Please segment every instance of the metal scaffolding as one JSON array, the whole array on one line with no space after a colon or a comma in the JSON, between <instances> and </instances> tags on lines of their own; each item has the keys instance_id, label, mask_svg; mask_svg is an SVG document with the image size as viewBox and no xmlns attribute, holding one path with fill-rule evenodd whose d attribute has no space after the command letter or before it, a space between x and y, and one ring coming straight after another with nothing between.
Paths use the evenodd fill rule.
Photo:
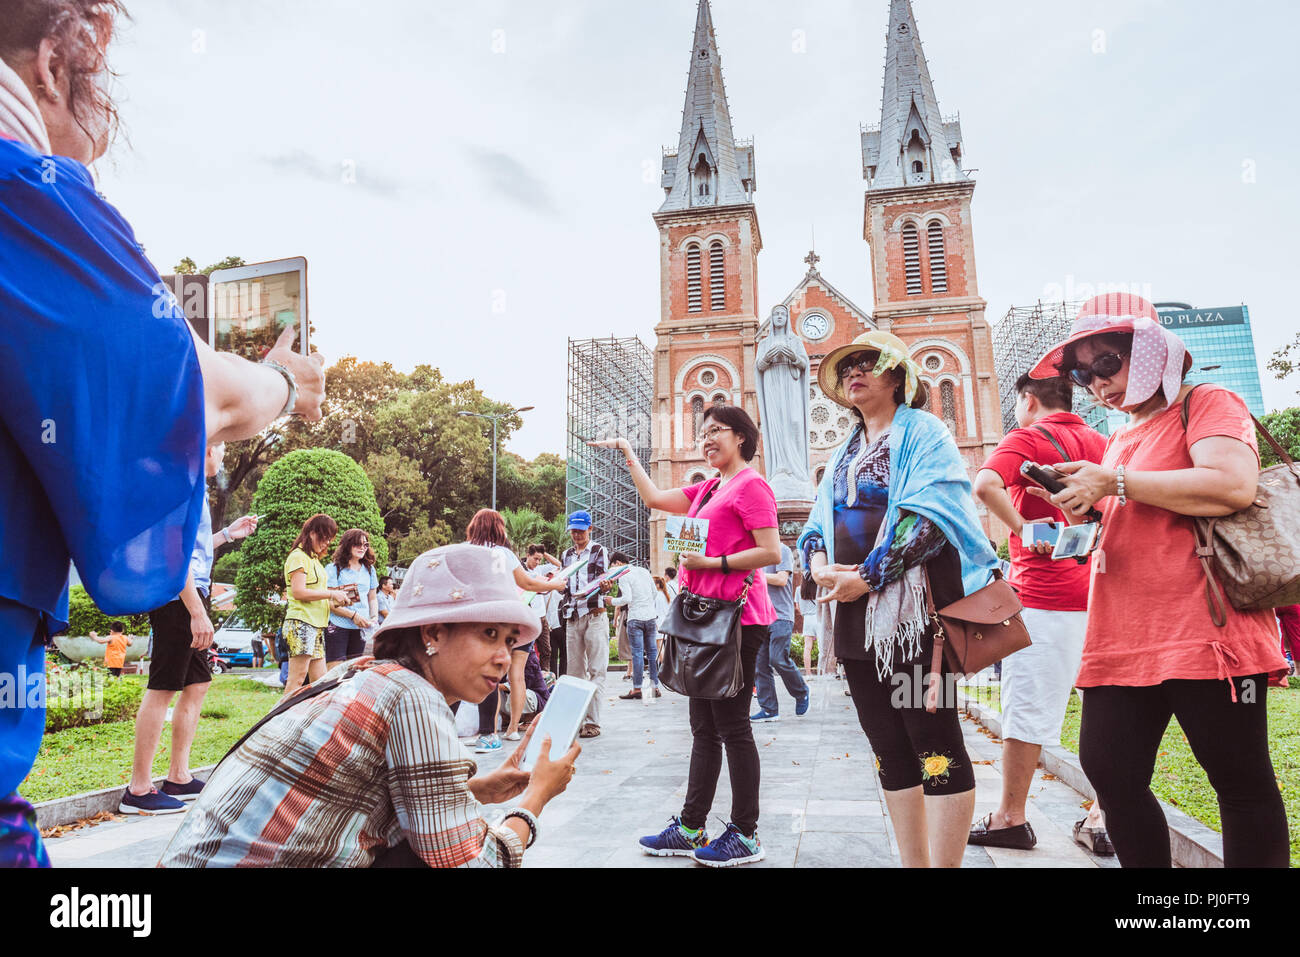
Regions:
<instances>
[{"instance_id":1,"label":"metal scaffolding","mask_svg":"<svg viewBox=\"0 0 1300 957\"><path fill-rule=\"evenodd\" d=\"M992 336L1004 433L1018 428L1014 413L1016 398L1015 384L1018 378L1029 370L1053 344L1068 337L1072 323L1083 303L1062 301L1046 303L1040 301L1031 307L1012 307L993 328ZM1074 411L1095 428L1105 432L1106 410L1097 404L1086 391L1075 388L1074 393Z\"/></svg>"},{"instance_id":2,"label":"metal scaffolding","mask_svg":"<svg viewBox=\"0 0 1300 957\"><path fill-rule=\"evenodd\" d=\"M638 338L569 340L566 492L569 510L587 509L593 516L592 538L611 550L626 552L636 564L647 567L650 561L649 509L642 503L621 453L588 447L588 439L627 437L643 467L648 470L652 448L653 354Z\"/></svg>"}]
</instances>

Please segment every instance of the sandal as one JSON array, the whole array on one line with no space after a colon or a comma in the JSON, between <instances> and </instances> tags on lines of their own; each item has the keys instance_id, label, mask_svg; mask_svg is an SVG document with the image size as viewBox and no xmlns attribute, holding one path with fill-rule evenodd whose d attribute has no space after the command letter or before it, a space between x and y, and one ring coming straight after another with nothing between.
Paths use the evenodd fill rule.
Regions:
<instances>
[{"instance_id":1,"label":"sandal","mask_svg":"<svg viewBox=\"0 0 1300 957\"><path fill-rule=\"evenodd\" d=\"M590 723L583 726L579 733L579 738L593 738L599 736L601 733L601 729L596 725Z\"/></svg>"},{"instance_id":2,"label":"sandal","mask_svg":"<svg viewBox=\"0 0 1300 957\"><path fill-rule=\"evenodd\" d=\"M1073 830L1073 837L1076 842L1087 848L1094 854L1101 856L1113 856L1115 852L1113 846L1110 842L1105 828L1086 827L1086 818L1075 823Z\"/></svg>"}]
</instances>

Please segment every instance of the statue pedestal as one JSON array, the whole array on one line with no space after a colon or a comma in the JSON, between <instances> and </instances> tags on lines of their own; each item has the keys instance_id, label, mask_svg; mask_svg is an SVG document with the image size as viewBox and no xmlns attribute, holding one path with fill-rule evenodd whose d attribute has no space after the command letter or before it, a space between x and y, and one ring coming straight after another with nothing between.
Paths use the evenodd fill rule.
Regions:
<instances>
[{"instance_id":1,"label":"statue pedestal","mask_svg":"<svg viewBox=\"0 0 1300 957\"><path fill-rule=\"evenodd\" d=\"M813 505L813 501L801 500L777 500L777 505L779 534L781 541L793 550L796 542L810 514Z\"/></svg>"}]
</instances>

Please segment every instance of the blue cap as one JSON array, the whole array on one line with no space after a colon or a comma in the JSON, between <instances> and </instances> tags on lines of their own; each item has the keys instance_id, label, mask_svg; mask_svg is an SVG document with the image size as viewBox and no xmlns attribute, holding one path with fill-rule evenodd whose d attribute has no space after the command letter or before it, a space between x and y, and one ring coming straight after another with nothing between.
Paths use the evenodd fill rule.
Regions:
<instances>
[{"instance_id":1,"label":"blue cap","mask_svg":"<svg viewBox=\"0 0 1300 957\"><path fill-rule=\"evenodd\" d=\"M592 518L589 512L585 511L576 511L569 516L568 521L568 530L589 530L592 525Z\"/></svg>"}]
</instances>

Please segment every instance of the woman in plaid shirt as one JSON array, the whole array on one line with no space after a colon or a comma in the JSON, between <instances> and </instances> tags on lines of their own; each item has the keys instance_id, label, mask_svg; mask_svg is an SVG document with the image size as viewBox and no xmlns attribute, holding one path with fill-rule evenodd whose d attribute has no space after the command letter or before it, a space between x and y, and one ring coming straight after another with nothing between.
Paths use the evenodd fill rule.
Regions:
<instances>
[{"instance_id":1,"label":"woman in plaid shirt","mask_svg":"<svg viewBox=\"0 0 1300 957\"><path fill-rule=\"evenodd\" d=\"M458 701L476 703L494 692L507 671L513 646L536 639L540 620L518 597L510 572L494 569L491 549L457 544L427 552L415 561L388 617L375 636L375 662L359 669L352 662L329 673L345 680L331 690L306 699L267 722L219 765L160 861L161 866L368 867L381 855L418 866L520 866L525 848L535 841L541 809L568 785L580 747L576 743L560 760L548 760L545 746L532 774L519 769L527 737L499 770L477 777L475 760L459 743L451 706ZM494 824L485 819L482 804L500 804L518 796L515 806Z\"/></svg>"}]
</instances>

